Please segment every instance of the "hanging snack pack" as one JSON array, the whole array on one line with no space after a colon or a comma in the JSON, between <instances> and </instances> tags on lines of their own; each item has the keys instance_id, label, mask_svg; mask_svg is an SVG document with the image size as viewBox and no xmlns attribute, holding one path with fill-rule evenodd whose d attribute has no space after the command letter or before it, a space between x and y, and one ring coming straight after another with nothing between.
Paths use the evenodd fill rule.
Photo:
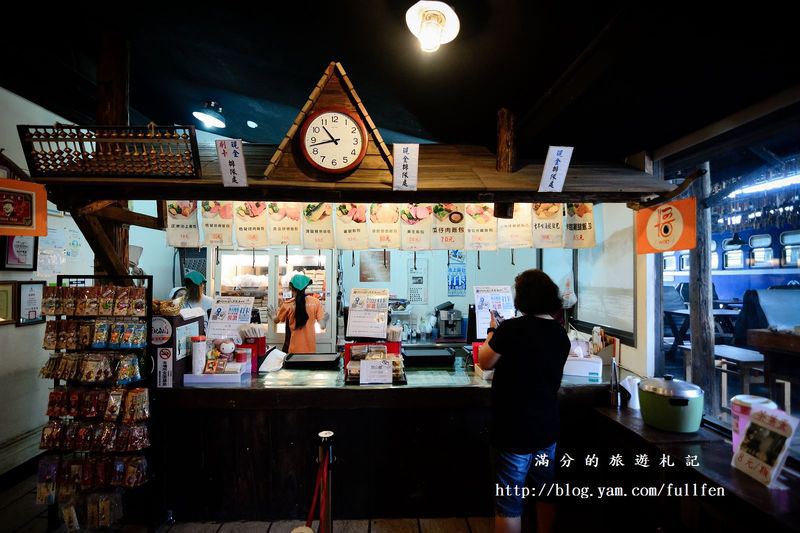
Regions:
<instances>
[{"instance_id":1,"label":"hanging snack pack","mask_svg":"<svg viewBox=\"0 0 800 533\"><path fill-rule=\"evenodd\" d=\"M113 316L127 316L129 311L130 304L131 288L129 287L117 287L115 293L115 302Z\"/></svg>"},{"instance_id":2,"label":"hanging snack pack","mask_svg":"<svg viewBox=\"0 0 800 533\"><path fill-rule=\"evenodd\" d=\"M103 285L99 287L98 310L98 316L113 316L116 287L112 285Z\"/></svg>"}]
</instances>

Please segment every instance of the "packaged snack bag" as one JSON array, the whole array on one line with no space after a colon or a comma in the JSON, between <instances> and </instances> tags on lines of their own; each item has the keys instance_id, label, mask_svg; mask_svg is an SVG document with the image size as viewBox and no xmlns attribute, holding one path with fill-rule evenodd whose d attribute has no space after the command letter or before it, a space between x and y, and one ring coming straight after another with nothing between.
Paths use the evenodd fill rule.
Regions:
<instances>
[{"instance_id":1,"label":"packaged snack bag","mask_svg":"<svg viewBox=\"0 0 800 533\"><path fill-rule=\"evenodd\" d=\"M130 292L131 298L131 304L129 310L129 316L145 317L147 312L146 301L146 287L133 287Z\"/></svg>"},{"instance_id":2,"label":"packaged snack bag","mask_svg":"<svg viewBox=\"0 0 800 533\"><path fill-rule=\"evenodd\" d=\"M116 287L112 285L103 285L99 287L98 310L98 316L112 316L114 311L114 304Z\"/></svg>"},{"instance_id":3,"label":"packaged snack bag","mask_svg":"<svg viewBox=\"0 0 800 533\"><path fill-rule=\"evenodd\" d=\"M66 339L64 348L69 350L73 350L77 349L78 345L78 322L73 320L63 321L66 322Z\"/></svg>"},{"instance_id":4,"label":"packaged snack bag","mask_svg":"<svg viewBox=\"0 0 800 533\"><path fill-rule=\"evenodd\" d=\"M117 287L115 293L115 302L113 316L127 316L130 305L130 287Z\"/></svg>"},{"instance_id":5,"label":"packaged snack bag","mask_svg":"<svg viewBox=\"0 0 800 533\"><path fill-rule=\"evenodd\" d=\"M42 303L42 314L45 316L54 316L56 311L57 291L57 287L53 286L45 286L43 290Z\"/></svg>"},{"instance_id":6,"label":"packaged snack bag","mask_svg":"<svg viewBox=\"0 0 800 533\"><path fill-rule=\"evenodd\" d=\"M92 347L93 337L93 327L94 323L90 321L83 321L79 323L78 330L78 336L77 349L87 349Z\"/></svg>"},{"instance_id":7,"label":"packaged snack bag","mask_svg":"<svg viewBox=\"0 0 800 533\"><path fill-rule=\"evenodd\" d=\"M57 334L58 322L52 320L45 323L45 334L42 347L46 350L55 350L57 346Z\"/></svg>"},{"instance_id":8,"label":"packaged snack bag","mask_svg":"<svg viewBox=\"0 0 800 533\"><path fill-rule=\"evenodd\" d=\"M121 389L117 388L110 391L103 418L106 421L116 421L118 418L121 411L125 394L125 389Z\"/></svg>"},{"instance_id":9,"label":"packaged snack bag","mask_svg":"<svg viewBox=\"0 0 800 533\"><path fill-rule=\"evenodd\" d=\"M93 340L91 346L92 348L99 349L107 348L108 344L110 324L108 321L103 320L95 322Z\"/></svg>"},{"instance_id":10,"label":"packaged snack bag","mask_svg":"<svg viewBox=\"0 0 800 533\"><path fill-rule=\"evenodd\" d=\"M121 342L123 334L125 330L125 322L116 322L111 324L109 330L109 334L108 347L113 349L117 349L121 347Z\"/></svg>"}]
</instances>

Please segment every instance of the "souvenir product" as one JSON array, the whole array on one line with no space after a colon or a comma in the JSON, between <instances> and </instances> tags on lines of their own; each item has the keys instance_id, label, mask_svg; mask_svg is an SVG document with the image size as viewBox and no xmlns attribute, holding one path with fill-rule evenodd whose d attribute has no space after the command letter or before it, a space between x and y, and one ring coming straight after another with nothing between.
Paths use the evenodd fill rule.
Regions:
<instances>
[{"instance_id":1,"label":"souvenir product","mask_svg":"<svg viewBox=\"0 0 800 533\"><path fill-rule=\"evenodd\" d=\"M93 335L93 322L85 321L79 323L78 328L78 334L77 349L86 349L92 347Z\"/></svg>"},{"instance_id":2,"label":"souvenir product","mask_svg":"<svg viewBox=\"0 0 800 533\"><path fill-rule=\"evenodd\" d=\"M125 450L130 451L139 451L149 447L150 446L148 426L141 424L143 425L127 426L121 426L125 428L129 428L129 434L128 432L129 439L125 444Z\"/></svg>"},{"instance_id":3,"label":"souvenir product","mask_svg":"<svg viewBox=\"0 0 800 533\"><path fill-rule=\"evenodd\" d=\"M125 395L125 389L112 389L109 394L105 410L104 417L103 417L105 421L116 421L119 416L123 403L123 398Z\"/></svg>"},{"instance_id":4,"label":"souvenir product","mask_svg":"<svg viewBox=\"0 0 800 533\"><path fill-rule=\"evenodd\" d=\"M130 303L130 287L117 287L115 293L115 302L113 316L127 316Z\"/></svg>"},{"instance_id":5,"label":"souvenir product","mask_svg":"<svg viewBox=\"0 0 800 533\"><path fill-rule=\"evenodd\" d=\"M49 456L41 458L38 465L37 478L36 505L50 505L55 503L57 475L58 475L59 457Z\"/></svg>"},{"instance_id":6,"label":"souvenir product","mask_svg":"<svg viewBox=\"0 0 800 533\"><path fill-rule=\"evenodd\" d=\"M61 295L62 307L62 314L69 316L74 316L76 311L75 288L73 287L61 287L63 290Z\"/></svg>"},{"instance_id":7,"label":"souvenir product","mask_svg":"<svg viewBox=\"0 0 800 533\"><path fill-rule=\"evenodd\" d=\"M147 346L147 324L140 322L134 325L134 329L133 336L131 342L133 348L143 348Z\"/></svg>"},{"instance_id":8,"label":"souvenir product","mask_svg":"<svg viewBox=\"0 0 800 533\"><path fill-rule=\"evenodd\" d=\"M87 423L79 423L75 435L75 441L74 446L76 451L85 452L90 452L93 448L93 442L95 429L94 425Z\"/></svg>"},{"instance_id":9,"label":"souvenir product","mask_svg":"<svg viewBox=\"0 0 800 533\"><path fill-rule=\"evenodd\" d=\"M83 357L81 368L81 381L85 383L96 383L105 381L111 378L112 374L109 358L104 355L94 354L90 354Z\"/></svg>"},{"instance_id":10,"label":"souvenir product","mask_svg":"<svg viewBox=\"0 0 800 533\"><path fill-rule=\"evenodd\" d=\"M106 321L98 321L95 323L93 340L91 347L97 349L107 348L108 346L110 323Z\"/></svg>"},{"instance_id":11,"label":"souvenir product","mask_svg":"<svg viewBox=\"0 0 800 533\"><path fill-rule=\"evenodd\" d=\"M141 376L139 366L138 357L133 354L127 354L121 358L117 369L116 380L118 385L126 385L133 382L141 380Z\"/></svg>"},{"instance_id":12,"label":"souvenir product","mask_svg":"<svg viewBox=\"0 0 800 533\"><path fill-rule=\"evenodd\" d=\"M132 423L146 421L149 417L149 391L145 388L130 389L125 396L124 403L123 416L122 421L125 423Z\"/></svg>"},{"instance_id":13,"label":"souvenir product","mask_svg":"<svg viewBox=\"0 0 800 533\"><path fill-rule=\"evenodd\" d=\"M69 320L62 320L57 322L57 336L56 349L66 349L68 332L68 326Z\"/></svg>"},{"instance_id":14,"label":"souvenir product","mask_svg":"<svg viewBox=\"0 0 800 533\"><path fill-rule=\"evenodd\" d=\"M118 322L110 324L109 332L108 347L112 349L119 349L121 346L122 337L125 330L126 323L122 322Z\"/></svg>"},{"instance_id":15,"label":"souvenir product","mask_svg":"<svg viewBox=\"0 0 800 533\"><path fill-rule=\"evenodd\" d=\"M68 395L67 415L74 417L78 416L80 408L82 401L83 390L78 388L73 388L69 390Z\"/></svg>"},{"instance_id":16,"label":"souvenir product","mask_svg":"<svg viewBox=\"0 0 800 533\"><path fill-rule=\"evenodd\" d=\"M43 343L42 347L46 350L54 350L57 348L58 326L58 321L47 321L45 327L45 334Z\"/></svg>"},{"instance_id":17,"label":"souvenir product","mask_svg":"<svg viewBox=\"0 0 800 533\"><path fill-rule=\"evenodd\" d=\"M67 413L67 391L63 388L56 388L49 393L47 410L46 414L51 417L60 416L65 416Z\"/></svg>"},{"instance_id":18,"label":"souvenir product","mask_svg":"<svg viewBox=\"0 0 800 533\"><path fill-rule=\"evenodd\" d=\"M40 442L40 449L55 449L59 448L63 427L63 423L59 420L51 420L43 427Z\"/></svg>"},{"instance_id":19,"label":"souvenir product","mask_svg":"<svg viewBox=\"0 0 800 533\"><path fill-rule=\"evenodd\" d=\"M57 287L53 286L45 286L43 290L42 303L42 314L45 316L54 316L56 313Z\"/></svg>"},{"instance_id":20,"label":"souvenir product","mask_svg":"<svg viewBox=\"0 0 800 533\"><path fill-rule=\"evenodd\" d=\"M132 323L124 323L124 328L120 342L120 348L125 349L133 348L134 347L132 343L136 324Z\"/></svg>"},{"instance_id":21,"label":"souvenir product","mask_svg":"<svg viewBox=\"0 0 800 533\"><path fill-rule=\"evenodd\" d=\"M68 350L73 350L77 349L78 343L78 322L73 320L66 321L66 338L64 348Z\"/></svg>"},{"instance_id":22,"label":"souvenir product","mask_svg":"<svg viewBox=\"0 0 800 533\"><path fill-rule=\"evenodd\" d=\"M147 309L146 308L146 289L143 287L132 287L130 293L131 304L129 310L129 316L143 317L146 316Z\"/></svg>"},{"instance_id":23,"label":"souvenir product","mask_svg":"<svg viewBox=\"0 0 800 533\"><path fill-rule=\"evenodd\" d=\"M103 316L112 316L114 311L114 304L116 288L112 285L102 285L100 288L98 308L98 315Z\"/></svg>"}]
</instances>

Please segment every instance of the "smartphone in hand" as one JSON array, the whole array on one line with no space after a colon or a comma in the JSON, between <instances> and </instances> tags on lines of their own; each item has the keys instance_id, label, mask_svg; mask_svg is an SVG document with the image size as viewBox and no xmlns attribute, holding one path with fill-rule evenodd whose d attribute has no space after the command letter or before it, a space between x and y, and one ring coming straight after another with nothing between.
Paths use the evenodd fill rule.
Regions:
<instances>
[{"instance_id":1,"label":"smartphone in hand","mask_svg":"<svg viewBox=\"0 0 800 533\"><path fill-rule=\"evenodd\" d=\"M490 312L494 318L497 325L499 325L504 319L504 317L495 309L491 309Z\"/></svg>"}]
</instances>

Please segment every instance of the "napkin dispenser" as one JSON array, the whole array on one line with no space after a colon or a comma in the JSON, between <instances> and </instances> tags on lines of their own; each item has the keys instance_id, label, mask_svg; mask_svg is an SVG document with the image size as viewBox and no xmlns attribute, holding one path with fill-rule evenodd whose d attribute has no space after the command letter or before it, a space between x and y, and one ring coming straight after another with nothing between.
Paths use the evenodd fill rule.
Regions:
<instances>
[{"instance_id":1,"label":"napkin dispenser","mask_svg":"<svg viewBox=\"0 0 800 533\"><path fill-rule=\"evenodd\" d=\"M599 357L591 354L588 341L572 340L569 354L563 370L564 375L590 378L595 379L599 382L602 376L603 360Z\"/></svg>"}]
</instances>

